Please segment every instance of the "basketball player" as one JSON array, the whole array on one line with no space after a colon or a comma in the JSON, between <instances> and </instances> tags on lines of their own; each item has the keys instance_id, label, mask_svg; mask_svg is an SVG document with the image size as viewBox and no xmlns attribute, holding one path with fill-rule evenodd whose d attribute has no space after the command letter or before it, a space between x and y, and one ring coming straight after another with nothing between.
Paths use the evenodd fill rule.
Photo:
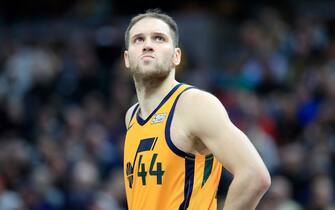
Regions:
<instances>
[{"instance_id":1,"label":"basketball player","mask_svg":"<svg viewBox=\"0 0 335 210\"><path fill-rule=\"evenodd\" d=\"M260 199L270 185L270 176L261 158L249 140L230 120L225 109L217 98L208 93L185 84L180 83L175 80L175 69L181 61L181 51L178 47L178 30L175 21L169 16L154 10L133 17L127 29L125 36L125 44L126 48L124 55L125 64L132 74L136 89L138 102L128 110L125 120L127 131L124 150L124 171L127 200L129 210L217 210L216 194L223 165L233 176L225 201L224 210L254 210Z\"/></svg>"}]
</instances>

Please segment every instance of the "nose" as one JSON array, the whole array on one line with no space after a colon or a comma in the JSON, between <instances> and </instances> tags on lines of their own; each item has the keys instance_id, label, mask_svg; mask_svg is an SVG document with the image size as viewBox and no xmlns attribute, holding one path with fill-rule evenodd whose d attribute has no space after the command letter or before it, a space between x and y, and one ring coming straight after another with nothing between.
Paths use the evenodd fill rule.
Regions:
<instances>
[{"instance_id":1,"label":"nose","mask_svg":"<svg viewBox=\"0 0 335 210\"><path fill-rule=\"evenodd\" d=\"M143 46L143 52L153 52L153 48L149 46L145 46L144 48Z\"/></svg>"},{"instance_id":2,"label":"nose","mask_svg":"<svg viewBox=\"0 0 335 210\"><path fill-rule=\"evenodd\" d=\"M145 41L145 43L144 43L142 51L145 52L152 52L153 50L153 48L150 41Z\"/></svg>"}]
</instances>

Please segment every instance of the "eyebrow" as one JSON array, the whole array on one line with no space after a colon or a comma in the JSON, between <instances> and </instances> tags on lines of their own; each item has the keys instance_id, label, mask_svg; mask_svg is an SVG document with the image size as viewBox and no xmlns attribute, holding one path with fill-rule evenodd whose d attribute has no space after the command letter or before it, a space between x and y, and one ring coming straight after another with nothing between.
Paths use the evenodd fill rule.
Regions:
<instances>
[{"instance_id":1,"label":"eyebrow","mask_svg":"<svg viewBox=\"0 0 335 210\"><path fill-rule=\"evenodd\" d=\"M161 32L155 32L151 33L154 35L159 35L163 36L167 38L170 37L166 34ZM143 33L139 33L134 35L131 37L131 40L136 39L134 38L140 37L144 35Z\"/></svg>"}]
</instances>

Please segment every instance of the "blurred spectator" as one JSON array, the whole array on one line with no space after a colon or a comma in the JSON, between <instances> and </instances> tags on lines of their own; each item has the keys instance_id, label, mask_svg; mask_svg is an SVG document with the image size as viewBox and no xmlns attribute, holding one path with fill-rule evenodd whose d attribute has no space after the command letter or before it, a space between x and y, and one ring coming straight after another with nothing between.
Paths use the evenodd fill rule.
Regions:
<instances>
[{"instance_id":1,"label":"blurred spectator","mask_svg":"<svg viewBox=\"0 0 335 210\"><path fill-rule=\"evenodd\" d=\"M311 185L312 183L311 190L311 198L309 202L308 210L333 210L335 209L335 205L333 201L334 195L333 185L332 181L329 176L325 175L320 175L313 178Z\"/></svg>"},{"instance_id":2,"label":"blurred spectator","mask_svg":"<svg viewBox=\"0 0 335 210\"><path fill-rule=\"evenodd\" d=\"M8 190L6 184L6 183L3 177L0 177L0 209L5 210L15 210L22 209L23 207L23 202L19 195L16 192Z\"/></svg>"},{"instance_id":3,"label":"blurred spectator","mask_svg":"<svg viewBox=\"0 0 335 210\"><path fill-rule=\"evenodd\" d=\"M272 177L272 185L269 191L266 195L262 204L260 207L260 210L265 210L269 209L274 210L303 210L303 207L296 202L292 199L292 186L290 182L285 177L279 176L274 176L276 177Z\"/></svg>"}]
</instances>

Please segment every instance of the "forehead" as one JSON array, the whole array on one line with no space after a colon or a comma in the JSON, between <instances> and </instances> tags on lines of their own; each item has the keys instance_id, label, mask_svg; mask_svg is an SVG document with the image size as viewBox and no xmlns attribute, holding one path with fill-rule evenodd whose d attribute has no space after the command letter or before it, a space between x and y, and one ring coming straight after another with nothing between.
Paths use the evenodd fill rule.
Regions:
<instances>
[{"instance_id":1,"label":"forehead","mask_svg":"<svg viewBox=\"0 0 335 210\"><path fill-rule=\"evenodd\" d=\"M147 17L140 20L136 23L133 26L129 32L129 36L131 37L137 34L144 33L142 34L153 33L162 33L171 36L170 31L168 24L161 20L156 18Z\"/></svg>"}]
</instances>

